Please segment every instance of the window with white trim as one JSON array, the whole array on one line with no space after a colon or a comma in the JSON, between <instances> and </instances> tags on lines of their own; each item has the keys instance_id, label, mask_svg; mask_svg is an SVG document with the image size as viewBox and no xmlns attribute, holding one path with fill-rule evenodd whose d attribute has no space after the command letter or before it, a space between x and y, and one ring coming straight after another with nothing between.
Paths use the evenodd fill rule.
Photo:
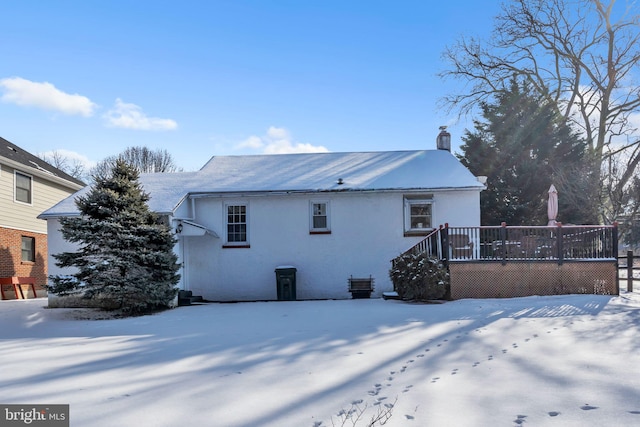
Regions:
<instances>
[{"instance_id":1,"label":"window with white trim","mask_svg":"<svg viewBox=\"0 0 640 427\"><path fill-rule=\"evenodd\" d=\"M433 213L432 208L433 204L433 200L431 196L423 196L418 198L410 197L405 197L404 202L404 215L405 233L414 233L418 234L430 231L433 227Z\"/></svg>"},{"instance_id":2,"label":"window with white trim","mask_svg":"<svg viewBox=\"0 0 640 427\"><path fill-rule=\"evenodd\" d=\"M310 232L323 234L324 233L330 233L330 219L329 215L330 211L328 201L311 201L310 206Z\"/></svg>"},{"instance_id":3,"label":"window with white trim","mask_svg":"<svg viewBox=\"0 0 640 427\"><path fill-rule=\"evenodd\" d=\"M227 244L231 246L246 246L248 243L248 204L226 204L226 210Z\"/></svg>"},{"instance_id":4,"label":"window with white trim","mask_svg":"<svg viewBox=\"0 0 640 427\"><path fill-rule=\"evenodd\" d=\"M15 179L15 191L14 193L15 197L15 201L30 204L32 203L32 177L30 176L16 171L14 175Z\"/></svg>"}]
</instances>

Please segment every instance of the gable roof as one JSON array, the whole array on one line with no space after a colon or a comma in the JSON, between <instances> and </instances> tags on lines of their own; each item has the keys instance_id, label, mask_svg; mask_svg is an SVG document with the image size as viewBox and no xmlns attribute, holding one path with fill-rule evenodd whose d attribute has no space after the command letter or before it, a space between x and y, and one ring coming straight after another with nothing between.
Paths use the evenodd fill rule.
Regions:
<instances>
[{"instance_id":1,"label":"gable roof","mask_svg":"<svg viewBox=\"0 0 640 427\"><path fill-rule=\"evenodd\" d=\"M0 136L0 164L3 158L13 167L19 166L24 172L35 172L44 178L49 177L53 180L57 179L67 181L67 185L72 182L72 188L80 188L85 186L84 182L71 176L34 155L5 139Z\"/></svg>"},{"instance_id":2,"label":"gable roof","mask_svg":"<svg viewBox=\"0 0 640 427\"><path fill-rule=\"evenodd\" d=\"M411 190L434 191L452 189L470 189L480 191L485 187L447 150L419 150L413 151L321 153L233 156L214 156L198 172L141 174L140 181L144 189L150 195L149 208L158 213L171 213L188 194L258 193L354 191ZM76 196L89 190L84 189L42 214L42 218L70 215L77 211L73 201Z\"/></svg>"}]
</instances>

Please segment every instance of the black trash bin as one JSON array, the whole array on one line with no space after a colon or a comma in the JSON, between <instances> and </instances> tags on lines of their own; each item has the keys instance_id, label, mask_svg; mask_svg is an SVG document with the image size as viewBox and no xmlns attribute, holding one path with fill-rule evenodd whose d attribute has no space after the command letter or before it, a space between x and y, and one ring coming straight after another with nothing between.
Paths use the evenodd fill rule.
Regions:
<instances>
[{"instance_id":1,"label":"black trash bin","mask_svg":"<svg viewBox=\"0 0 640 427\"><path fill-rule=\"evenodd\" d=\"M296 268L291 266L280 266L275 269L277 289L277 299L283 301L291 301L296 300Z\"/></svg>"}]
</instances>

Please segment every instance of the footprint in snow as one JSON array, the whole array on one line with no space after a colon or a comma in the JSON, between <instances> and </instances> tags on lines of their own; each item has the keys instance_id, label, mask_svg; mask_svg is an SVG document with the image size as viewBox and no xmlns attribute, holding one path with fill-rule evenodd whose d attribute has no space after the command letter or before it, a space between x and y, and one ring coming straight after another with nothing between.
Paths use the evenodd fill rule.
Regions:
<instances>
[{"instance_id":1,"label":"footprint in snow","mask_svg":"<svg viewBox=\"0 0 640 427\"><path fill-rule=\"evenodd\" d=\"M520 425L524 424L526 421L527 416L525 415L517 415L517 419L515 420L514 421L515 424Z\"/></svg>"},{"instance_id":2,"label":"footprint in snow","mask_svg":"<svg viewBox=\"0 0 640 427\"><path fill-rule=\"evenodd\" d=\"M458 371L458 368L456 368L452 370L451 375L456 375Z\"/></svg>"},{"instance_id":3,"label":"footprint in snow","mask_svg":"<svg viewBox=\"0 0 640 427\"><path fill-rule=\"evenodd\" d=\"M477 361L472 365L472 367L476 367L481 363Z\"/></svg>"},{"instance_id":4,"label":"footprint in snow","mask_svg":"<svg viewBox=\"0 0 640 427\"><path fill-rule=\"evenodd\" d=\"M432 383L433 383L437 382L440 378L441 377L436 377L432 378L431 384Z\"/></svg>"},{"instance_id":5,"label":"footprint in snow","mask_svg":"<svg viewBox=\"0 0 640 427\"><path fill-rule=\"evenodd\" d=\"M425 356L424 354L420 354L416 355L417 358L421 358Z\"/></svg>"},{"instance_id":6,"label":"footprint in snow","mask_svg":"<svg viewBox=\"0 0 640 427\"><path fill-rule=\"evenodd\" d=\"M552 417L556 417L556 416L560 415L560 412L554 411L550 411L552 412L548 412L548 415Z\"/></svg>"},{"instance_id":7,"label":"footprint in snow","mask_svg":"<svg viewBox=\"0 0 640 427\"><path fill-rule=\"evenodd\" d=\"M415 417L411 415L405 415L406 419L409 420L413 420Z\"/></svg>"},{"instance_id":8,"label":"footprint in snow","mask_svg":"<svg viewBox=\"0 0 640 427\"><path fill-rule=\"evenodd\" d=\"M597 409L599 408L588 404L586 404L582 406L579 408L586 411L588 410L592 410Z\"/></svg>"}]
</instances>

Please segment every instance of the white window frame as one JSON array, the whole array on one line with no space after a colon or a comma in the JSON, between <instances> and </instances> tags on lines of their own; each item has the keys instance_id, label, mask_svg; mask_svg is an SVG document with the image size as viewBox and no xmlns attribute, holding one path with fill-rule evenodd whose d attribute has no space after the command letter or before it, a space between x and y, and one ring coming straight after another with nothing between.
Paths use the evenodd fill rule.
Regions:
<instances>
[{"instance_id":1,"label":"white window frame","mask_svg":"<svg viewBox=\"0 0 640 427\"><path fill-rule=\"evenodd\" d=\"M225 247L249 247L249 203L245 202L237 202L232 201L224 203L224 209L223 216L224 214L225 234ZM229 207L244 207L245 223L229 223ZM239 241L229 240L230 232L229 225L236 225L240 225L244 224L245 227L244 232L245 236L245 240Z\"/></svg>"},{"instance_id":2,"label":"white window frame","mask_svg":"<svg viewBox=\"0 0 640 427\"><path fill-rule=\"evenodd\" d=\"M14 171L14 202L29 205L33 205L33 176L20 171ZM22 176L29 179L29 201L27 202L18 199L18 175Z\"/></svg>"},{"instance_id":3,"label":"white window frame","mask_svg":"<svg viewBox=\"0 0 640 427\"><path fill-rule=\"evenodd\" d=\"M331 234L331 223L330 219L331 217L330 212L331 212L329 200L311 200L309 206L309 225L310 233L315 234ZM315 208L316 205L322 205L322 203L325 207L325 212L326 222L325 227L315 227L314 218L320 215L316 215Z\"/></svg>"},{"instance_id":4,"label":"white window frame","mask_svg":"<svg viewBox=\"0 0 640 427\"><path fill-rule=\"evenodd\" d=\"M406 197L405 195L404 202L404 229L405 233L421 234L425 234L433 230L434 219L433 198L430 196ZM430 211L429 213L430 219L429 223L424 225L423 227L413 227L412 221L411 208L414 206L421 206L423 205L428 206Z\"/></svg>"}]
</instances>

